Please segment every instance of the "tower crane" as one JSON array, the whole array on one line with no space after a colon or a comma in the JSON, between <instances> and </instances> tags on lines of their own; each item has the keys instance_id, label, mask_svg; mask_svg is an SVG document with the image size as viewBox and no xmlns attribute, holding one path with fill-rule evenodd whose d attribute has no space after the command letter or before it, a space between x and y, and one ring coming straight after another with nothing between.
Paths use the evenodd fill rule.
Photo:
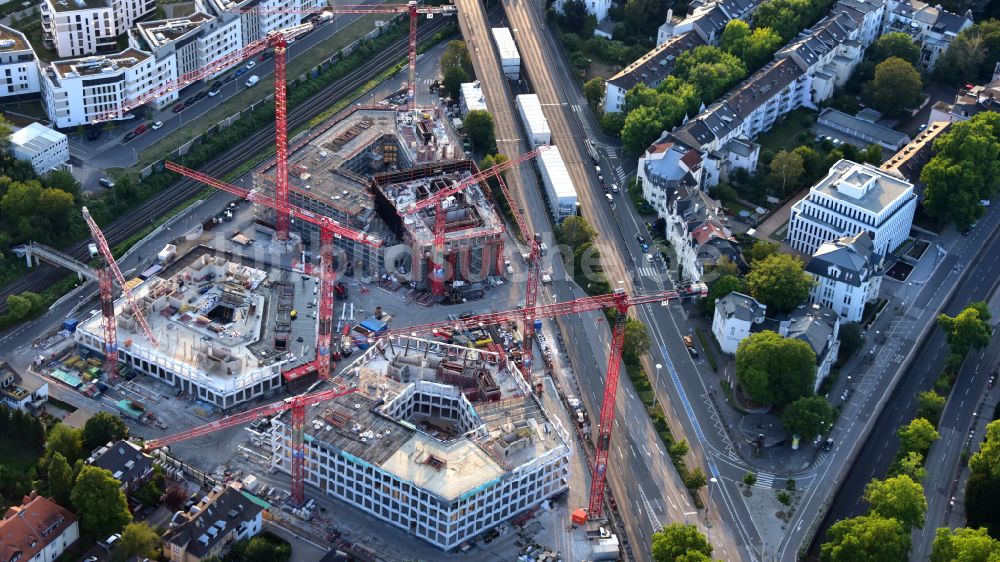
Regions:
<instances>
[{"instance_id":1,"label":"tower crane","mask_svg":"<svg viewBox=\"0 0 1000 562\"><path fill-rule=\"evenodd\" d=\"M314 365L307 364L284 373L287 380L292 380L309 372L314 366L322 380L330 377L331 363L332 336L334 323L333 312L336 288L336 273L333 266L333 242L335 238L346 238L373 247L380 247L383 241L377 237L360 232L345 226L335 220L290 204L287 211L291 217L317 225L320 231L319 306L317 317L316 356ZM274 198L221 181L173 162L168 161L164 164L167 169L208 185L280 212L278 205Z\"/></svg>"},{"instance_id":2,"label":"tower crane","mask_svg":"<svg viewBox=\"0 0 1000 562\"><path fill-rule=\"evenodd\" d=\"M550 318L610 308L616 311L605 386L601 406L588 510L588 517L599 518L602 514L610 442L614 417L615 398L618 384L625 324L629 308L639 305L654 303L666 305L668 301L681 298L706 296L708 287L699 283L680 291L668 291L631 295L621 290L609 294L581 298L566 302L538 305L534 307L477 315L455 322L434 322L415 326L398 328L379 333L377 337L409 336L430 333L445 327L459 329L463 326L484 326L498 324L509 324L519 320L530 322L542 318Z\"/></svg>"},{"instance_id":3,"label":"tower crane","mask_svg":"<svg viewBox=\"0 0 1000 562\"><path fill-rule=\"evenodd\" d=\"M352 393L356 389L334 388L307 394L296 395L281 401L255 408L236 414L163 438L146 441L143 446L143 451L152 451L182 441L198 437L265 417L291 410L291 458L291 500L295 506L304 504L305 455L304 430L306 409L315 404Z\"/></svg>"},{"instance_id":4,"label":"tower crane","mask_svg":"<svg viewBox=\"0 0 1000 562\"><path fill-rule=\"evenodd\" d=\"M417 0L411 0L405 4L356 5L325 6L318 8L282 8L270 9L252 8L234 9L229 11L241 13L270 14L287 14L291 13L302 14L332 13L341 14L396 14L405 13L409 14L408 86L407 92L408 110L415 110L415 79L417 48L417 23L419 14L426 14L430 19L436 15L452 16L458 12L454 5L431 6L420 6Z\"/></svg>"},{"instance_id":5,"label":"tower crane","mask_svg":"<svg viewBox=\"0 0 1000 562\"><path fill-rule=\"evenodd\" d=\"M99 252L106 262L106 267L98 271L102 317L102 329L104 338L105 370L108 374L109 380L113 382L117 380L118 364L116 322L114 304L114 281L118 282L135 317L139 323L146 337L154 347L158 346L158 342L139 307L126 285L126 281L117 264L104 235L90 214L88 208L84 206L82 210L83 217L91 233Z\"/></svg>"},{"instance_id":6,"label":"tower crane","mask_svg":"<svg viewBox=\"0 0 1000 562\"><path fill-rule=\"evenodd\" d=\"M500 178L500 173L518 165L536 156L549 148L549 145L542 145L513 159L495 165L468 178L439 191L430 196L418 201L405 209L401 210L401 214L412 215L430 207L435 206L435 216L433 225L434 245L434 253L431 277L432 294L436 296L444 295L444 286L446 218L445 200L449 197L490 177L495 176Z\"/></svg>"}]
</instances>

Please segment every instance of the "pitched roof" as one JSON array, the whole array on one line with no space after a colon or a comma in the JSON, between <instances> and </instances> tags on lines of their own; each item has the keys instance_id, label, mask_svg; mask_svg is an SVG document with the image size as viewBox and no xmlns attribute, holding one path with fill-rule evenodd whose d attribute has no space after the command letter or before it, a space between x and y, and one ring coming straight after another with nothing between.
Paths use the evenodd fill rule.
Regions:
<instances>
[{"instance_id":1,"label":"pitched roof","mask_svg":"<svg viewBox=\"0 0 1000 562\"><path fill-rule=\"evenodd\" d=\"M232 531L256 518L264 510L261 506L250 500L234 487L228 486L224 488L218 486L195 506L199 511L187 515L182 523L169 529L163 536L163 541L180 546L187 546L187 552L200 558L210 551Z\"/></svg>"},{"instance_id":2,"label":"pitched roof","mask_svg":"<svg viewBox=\"0 0 1000 562\"><path fill-rule=\"evenodd\" d=\"M786 337L790 338L799 339L808 343L815 353L817 358L817 362L821 362L832 337L835 325L839 321L837 316L831 309L815 305L810 306L800 306L790 314L788 329Z\"/></svg>"},{"instance_id":3,"label":"pitched roof","mask_svg":"<svg viewBox=\"0 0 1000 562\"><path fill-rule=\"evenodd\" d=\"M152 459L144 454L138 446L125 440L120 440L99 448L87 459L87 463L110 471L117 480L126 483L143 475L153 467Z\"/></svg>"},{"instance_id":4,"label":"pitched roof","mask_svg":"<svg viewBox=\"0 0 1000 562\"><path fill-rule=\"evenodd\" d=\"M697 34L688 32L677 36L656 47L629 65L608 80L607 82L627 91L640 83L651 85L656 85L672 72L676 58L682 53L706 43Z\"/></svg>"},{"instance_id":5,"label":"pitched roof","mask_svg":"<svg viewBox=\"0 0 1000 562\"><path fill-rule=\"evenodd\" d=\"M737 292L732 292L716 300L715 306L725 319L736 318L743 321L752 322L763 319L766 311L766 305L758 302L753 297Z\"/></svg>"},{"instance_id":6,"label":"pitched roof","mask_svg":"<svg viewBox=\"0 0 1000 562\"><path fill-rule=\"evenodd\" d=\"M939 136L951 128L951 122L945 121L934 121L911 142L902 148L892 157L881 165L881 169L902 179L908 180L912 183L919 181L920 174L924 166L934 154L933 143Z\"/></svg>"},{"instance_id":7,"label":"pitched roof","mask_svg":"<svg viewBox=\"0 0 1000 562\"><path fill-rule=\"evenodd\" d=\"M34 497L26 496L21 506L11 506L0 523L0 559L5 562L17 558L21 560L30 560L77 521L76 515L49 499L39 496Z\"/></svg>"},{"instance_id":8,"label":"pitched roof","mask_svg":"<svg viewBox=\"0 0 1000 562\"><path fill-rule=\"evenodd\" d=\"M878 267L883 258L875 252L873 241L867 232L863 231L851 236L846 236L820 245L804 269L810 273L854 286L860 286L874 274L878 272Z\"/></svg>"}]
</instances>

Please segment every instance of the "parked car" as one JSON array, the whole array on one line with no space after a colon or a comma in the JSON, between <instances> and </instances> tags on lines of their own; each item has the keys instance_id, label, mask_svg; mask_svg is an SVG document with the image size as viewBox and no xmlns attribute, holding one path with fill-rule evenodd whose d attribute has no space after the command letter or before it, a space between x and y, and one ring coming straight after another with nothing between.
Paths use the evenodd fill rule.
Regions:
<instances>
[{"instance_id":1,"label":"parked car","mask_svg":"<svg viewBox=\"0 0 1000 562\"><path fill-rule=\"evenodd\" d=\"M157 121L153 123L151 127L154 130L156 130L162 127L163 126L163 122L161 121Z\"/></svg>"},{"instance_id":2,"label":"parked car","mask_svg":"<svg viewBox=\"0 0 1000 562\"><path fill-rule=\"evenodd\" d=\"M114 187L114 182L108 178L100 178L98 181L99 184L104 187L109 188L109 189Z\"/></svg>"},{"instance_id":3,"label":"parked car","mask_svg":"<svg viewBox=\"0 0 1000 562\"><path fill-rule=\"evenodd\" d=\"M258 81L259 83L259 77L256 75L252 75L247 80L245 84L247 88L254 86Z\"/></svg>"},{"instance_id":4,"label":"parked car","mask_svg":"<svg viewBox=\"0 0 1000 562\"><path fill-rule=\"evenodd\" d=\"M246 67L242 67L235 72L235 77L239 77L245 74L250 71Z\"/></svg>"},{"instance_id":5,"label":"parked car","mask_svg":"<svg viewBox=\"0 0 1000 562\"><path fill-rule=\"evenodd\" d=\"M200 101L200 100L205 98L208 94L207 92L203 90L197 93L194 98L194 101Z\"/></svg>"},{"instance_id":6,"label":"parked car","mask_svg":"<svg viewBox=\"0 0 1000 562\"><path fill-rule=\"evenodd\" d=\"M185 109L185 105L183 102L176 105L172 108L172 112L174 113L178 113Z\"/></svg>"},{"instance_id":7,"label":"parked car","mask_svg":"<svg viewBox=\"0 0 1000 562\"><path fill-rule=\"evenodd\" d=\"M125 143L129 142L134 139L136 136L135 132L130 131L124 137L122 142Z\"/></svg>"},{"instance_id":8,"label":"parked car","mask_svg":"<svg viewBox=\"0 0 1000 562\"><path fill-rule=\"evenodd\" d=\"M148 130L148 125L144 123L136 127L133 132L137 135L137 136L142 134Z\"/></svg>"},{"instance_id":9,"label":"parked car","mask_svg":"<svg viewBox=\"0 0 1000 562\"><path fill-rule=\"evenodd\" d=\"M121 538L121 534L115 533L110 536L101 543L103 547L110 551Z\"/></svg>"},{"instance_id":10,"label":"parked car","mask_svg":"<svg viewBox=\"0 0 1000 562\"><path fill-rule=\"evenodd\" d=\"M226 76L224 80L225 83L228 83L236 79L237 77L236 73L234 73Z\"/></svg>"},{"instance_id":11,"label":"parked car","mask_svg":"<svg viewBox=\"0 0 1000 562\"><path fill-rule=\"evenodd\" d=\"M259 60L261 61L265 61L273 57L273 53L269 51L265 51L260 55Z\"/></svg>"},{"instance_id":12,"label":"parked car","mask_svg":"<svg viewBox=\"0 0 1000 562\"><path fill-rule=\"evenodd\" d=\"M248 70L253 69L256 65L256 61L252 60L249 60L245 67Z\"/></svg>"},{"instance_id":13,"label":"parked car","mask_svg":"<svg viewBox=\"0 0 1000 562\"><path fill-rule=\"evenodd\" d=\"M221 89L223 85L222 81L217 81L212 84L211 88L208 93L208 95L213 97L217 95Z\"/></svg>"}]
</instances>

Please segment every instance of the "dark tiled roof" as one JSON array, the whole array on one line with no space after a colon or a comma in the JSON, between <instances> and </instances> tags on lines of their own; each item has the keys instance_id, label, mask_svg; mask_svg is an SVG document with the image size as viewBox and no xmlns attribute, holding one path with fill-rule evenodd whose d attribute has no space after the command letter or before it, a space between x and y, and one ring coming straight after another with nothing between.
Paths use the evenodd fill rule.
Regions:
<instances>
[{"instance_id":1,"label":"dark tiled roof","mask_svg":"<svg viewBox=\"0 0 1000 562\"><path fill-rule=\"evenodd\" d=\"M821 244L805 268L807 272L854 286L859 286L876 272L882 258L875 252L872 239L867 232L860 232L852 236L842 237L833 241Z\"/></svg>"},{"instance_id":2,"label":"dark tiled roof","mask_svg":"<svg viewBox=\"0 0 1000 562\"><path fill-rule=\"evenodd\" d=\"M163 537L165 542L182 546L187 545L187 552L200 558L213 549L216 545L236 529L237 535L239 527L252 521L262 512L263 508L246 497L235 488L226 487L221 490L215 489L211 495L197 505L199 511L179 525L168 530Z\"/></svg>"},{"instance_id":3,"label":"dark tiled roof","mask_svg":"<svg viewBox=\"0 0 1000 562\"><path fill-rule=\"evenodd\" d=\"M124 483L131 481L151 470L153 465L151 458L143 454L138 446L128 441L120 440L97 449L87 460L89 464L110 471L115 478Z\"/></svg>"},{"instance_id":4,"label":"dark tiled roof","mask_svg":"<svg viewBox=\"0 0 1000 562\"><path fill-rule=\"evenodd\" d=\"M607 81L612 84L627 91L640 83L650 85L657 84L673 71L675 59L682 53L705 43L696 33L685 33L669 40L644 55Z\"/></svg>"}]
</instances>

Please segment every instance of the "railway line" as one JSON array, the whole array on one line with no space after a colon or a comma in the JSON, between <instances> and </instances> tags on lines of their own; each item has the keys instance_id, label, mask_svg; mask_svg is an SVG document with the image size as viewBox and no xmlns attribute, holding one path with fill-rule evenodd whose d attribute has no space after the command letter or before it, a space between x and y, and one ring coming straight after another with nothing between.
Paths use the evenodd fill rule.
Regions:
<instances>
[{"instance_id":1,"label":"railway line","mask_svg":"<svg viewBox=\"0 0 1000 562\"><path fill-rule=\"evenodd\" d=\"M289 130L294 130L321 113L334 102L350 93L360 85L374 78L404 58L407 48L408 37L404 36L376 54L367 62L289 111ZM182 178L166 187L105 227L104 232L111 246L119 244L182 202L196 195L204 186L197 182ZM274 132L273 127L264 127L202 166L199 170L214 177L220 177L239 166L250 155L257 154L273 144ZM6 299L8 295L31 291L39 292L67 275L57 267L42 263L16 281L0 289L0 313L6 312ZM447 18L436 18L427 21L418 27L418 40L424 40L436 33L451 21ZM86 261L89 257L87 247L90 239L83 239L64 250L72 257Z\"/></svg>"}]
</instances>

